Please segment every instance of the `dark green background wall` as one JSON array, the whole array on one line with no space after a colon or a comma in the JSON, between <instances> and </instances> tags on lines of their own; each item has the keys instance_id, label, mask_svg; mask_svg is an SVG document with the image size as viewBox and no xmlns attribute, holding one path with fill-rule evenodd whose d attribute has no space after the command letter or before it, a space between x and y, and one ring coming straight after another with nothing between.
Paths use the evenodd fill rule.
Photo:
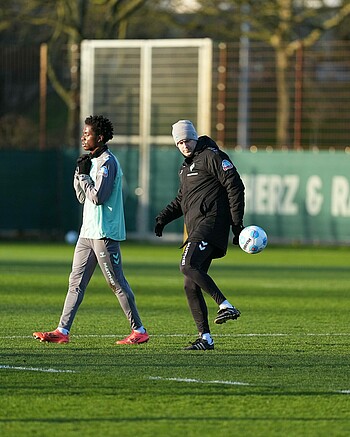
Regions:
<instances>
[{"instance_id":1,"label":"dark green background wall","mask_svg":"<svg viewBox=\"0 0 350 437\"><path fill-rule=\"evenodd\" d=\"M246 187L246 204L245 225L254 223L264 227L272 241L326 242L344 244L350 244L350 154L343 152L269 152L228 151L242 177ZM44 237L60 237L69 230L79 230L81 218L81 207L75 199L72 181L77 151L47 151L43 152L1 151L0 193L1 197L0 234L13 233L18 236L33 232ZM176 196L178 185L178 169L182 160L175 147L156 147L151 150L150 181L150 198L148 228L152 233L155 215ZM129 233L137 231L137 206L139 198L134 191L138 186L139 155L137 147L112 147L122 166L124 174L124 192L127 229ZM167 226L166 231L182 233L183 221L179 220Z\"/></svg>"}]
</instances>

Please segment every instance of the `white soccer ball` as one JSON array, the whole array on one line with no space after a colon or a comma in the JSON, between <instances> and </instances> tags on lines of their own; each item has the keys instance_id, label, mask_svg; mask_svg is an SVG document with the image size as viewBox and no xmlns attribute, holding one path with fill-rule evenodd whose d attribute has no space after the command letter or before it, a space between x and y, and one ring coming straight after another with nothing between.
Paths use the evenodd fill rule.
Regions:
<instances>
[{"instance_id":1,"label":"white soccer ball","mask_svg":"<svg viewBox=\"0 0 350 437\"><path fill-rule=\"evenodd\" d=\"M239 245L243 251L249 254L256 254L264 250L267 245L267 235L265 231L260 227L255 225L251 225L244 228L241 232L239 236Z\"/></svg>"},{"instance_id":2,"label":"white soccer ball","mask_svg":"<svg viewBox=\"0 0 350 437\"><path fill-rule=\"evenodd\" d=\"M76 231L72 230L70 231L68 231L65 235L65 241L67 244L74 245L77 241L78 237L78 233Z\"/></svg>"}]
</instances>

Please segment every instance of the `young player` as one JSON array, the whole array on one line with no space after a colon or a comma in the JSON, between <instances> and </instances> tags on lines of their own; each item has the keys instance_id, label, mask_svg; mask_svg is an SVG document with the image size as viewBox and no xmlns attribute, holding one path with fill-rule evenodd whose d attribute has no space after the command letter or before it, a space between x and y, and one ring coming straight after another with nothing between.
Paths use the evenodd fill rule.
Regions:
<instances>
[{"instance_id":1,"label":"young player","mask_svg":"<svg viewBox=\"0 0 350 437\"><path fill-rule=\"evenodd\" d=\"M138 344L147 342L150 338L143 325L136 306L134 295L123 273L120 246L120 241L125 240L126 236L122 192L122 170L117 159L108 148L107 143L113 136L113 125L108 119L102 116L91 116L86 118L81 140L83 149L89 153L78 158L74 179L74 187L78 201L84 205L83 212L83 222L75 249L68 290L60 320L56 330L49 332L34 332L33 336L41 341L57 343L69 343L69 334L73 321L84 296L85 290L98 263L108 284L118 299L122 309L130 324L132 332L125 338L116 342L118 344Z\"/></svg>"}]
</instances>

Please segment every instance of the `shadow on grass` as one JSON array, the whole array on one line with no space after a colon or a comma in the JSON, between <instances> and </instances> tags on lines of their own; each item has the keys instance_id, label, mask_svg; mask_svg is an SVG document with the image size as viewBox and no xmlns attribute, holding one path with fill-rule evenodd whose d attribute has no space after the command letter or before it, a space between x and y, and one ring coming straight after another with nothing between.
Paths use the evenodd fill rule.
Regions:
<instances>
[{"instance_id":1,"label":"shadow on grass","mask_svg":"<svg viewBox=\"0 0 350 437\"><path fill-rule=\"evenodd\" d=\"M134 422L183 422L184 420L188 421L203 422L203 416L186 416L182 414L177 417L166 416L154 417L147 416L135 417L135 415L131 413L131 415L126 417L82 418L61 418L39 419L34 418L22 419L0 419L0 423L63 423L98 423L109 422L113 423ZM341 422L348 421L348 419L341 417L324 417L326 416L309 418L305 417L286 416L280 417L248 416L244 417L240 416L231 416L224 419L225 422L253 421L280 422L284 422L288 421L295 422L332 422L336 421ZM222 423L223 419L221 416L205 416L205 422L215 422ZM314 396L317 393L313 393Z\"/></svg>"},{"instance_id":2,"label":"shadow on grass","mask_svg":"<svg viewBox=\"0 0 350 437\"><path fill-rule=\"evenodd\" d=\"M350 279L350 271L348 266L323 266L281 265L263 265L251 264L247 265L235 264L230 265L217 263L214 262L210 270L214 272L231 272L235 271L240 272L261 272L278 273L279 275L283 272L295 274L302 273L314 274L327 273L334 273L332 274L344 273L348 274ZM41 262L40 261L17 261L14 266L13 261L0 261L0 271L8 272L11 271L21 271L40 272L51 271L56 274L63 272L66 273L71 270L71 262ZM156 274L164 274L164 272L179 272L179 263L160 263L162 264L153 263L151 269L149 264L128 262L124 264L124 268L132 273L133 271L142 272L142 275L153 276Z\"/></svg>"}]
</instances>

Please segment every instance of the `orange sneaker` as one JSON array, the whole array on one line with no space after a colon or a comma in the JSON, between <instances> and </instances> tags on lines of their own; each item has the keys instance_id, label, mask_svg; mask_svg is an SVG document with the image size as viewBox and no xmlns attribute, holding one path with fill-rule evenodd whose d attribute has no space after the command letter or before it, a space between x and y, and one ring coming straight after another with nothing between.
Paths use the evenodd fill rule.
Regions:
<instances>
[{"instance_id":1,"label":"orange sneaker","mask_svg":"<svg viewBox=\"0 0 350 437\"><path fill-rule=\"evenodd\" d=\"M139 333L139 332L133 330L130 335L129 335L123 339L116 342L116 344L137 344L146 343L149 339L149 334L148 336L147 332L143 333Z\"/></svg>"},{"instance_id":2,"label":"orange sneaker","mask_svg":"<svg viewBox=\"0 0 350 437\"><path fill-rule=\"evenodd\" d=\"M68 343L69 341L69 335L62 334L57 328L56 330L55 330L51 332L34 332L33 335L34 338L39 340L42 342L63 343Z\"/></svg>"}]
</instances>

